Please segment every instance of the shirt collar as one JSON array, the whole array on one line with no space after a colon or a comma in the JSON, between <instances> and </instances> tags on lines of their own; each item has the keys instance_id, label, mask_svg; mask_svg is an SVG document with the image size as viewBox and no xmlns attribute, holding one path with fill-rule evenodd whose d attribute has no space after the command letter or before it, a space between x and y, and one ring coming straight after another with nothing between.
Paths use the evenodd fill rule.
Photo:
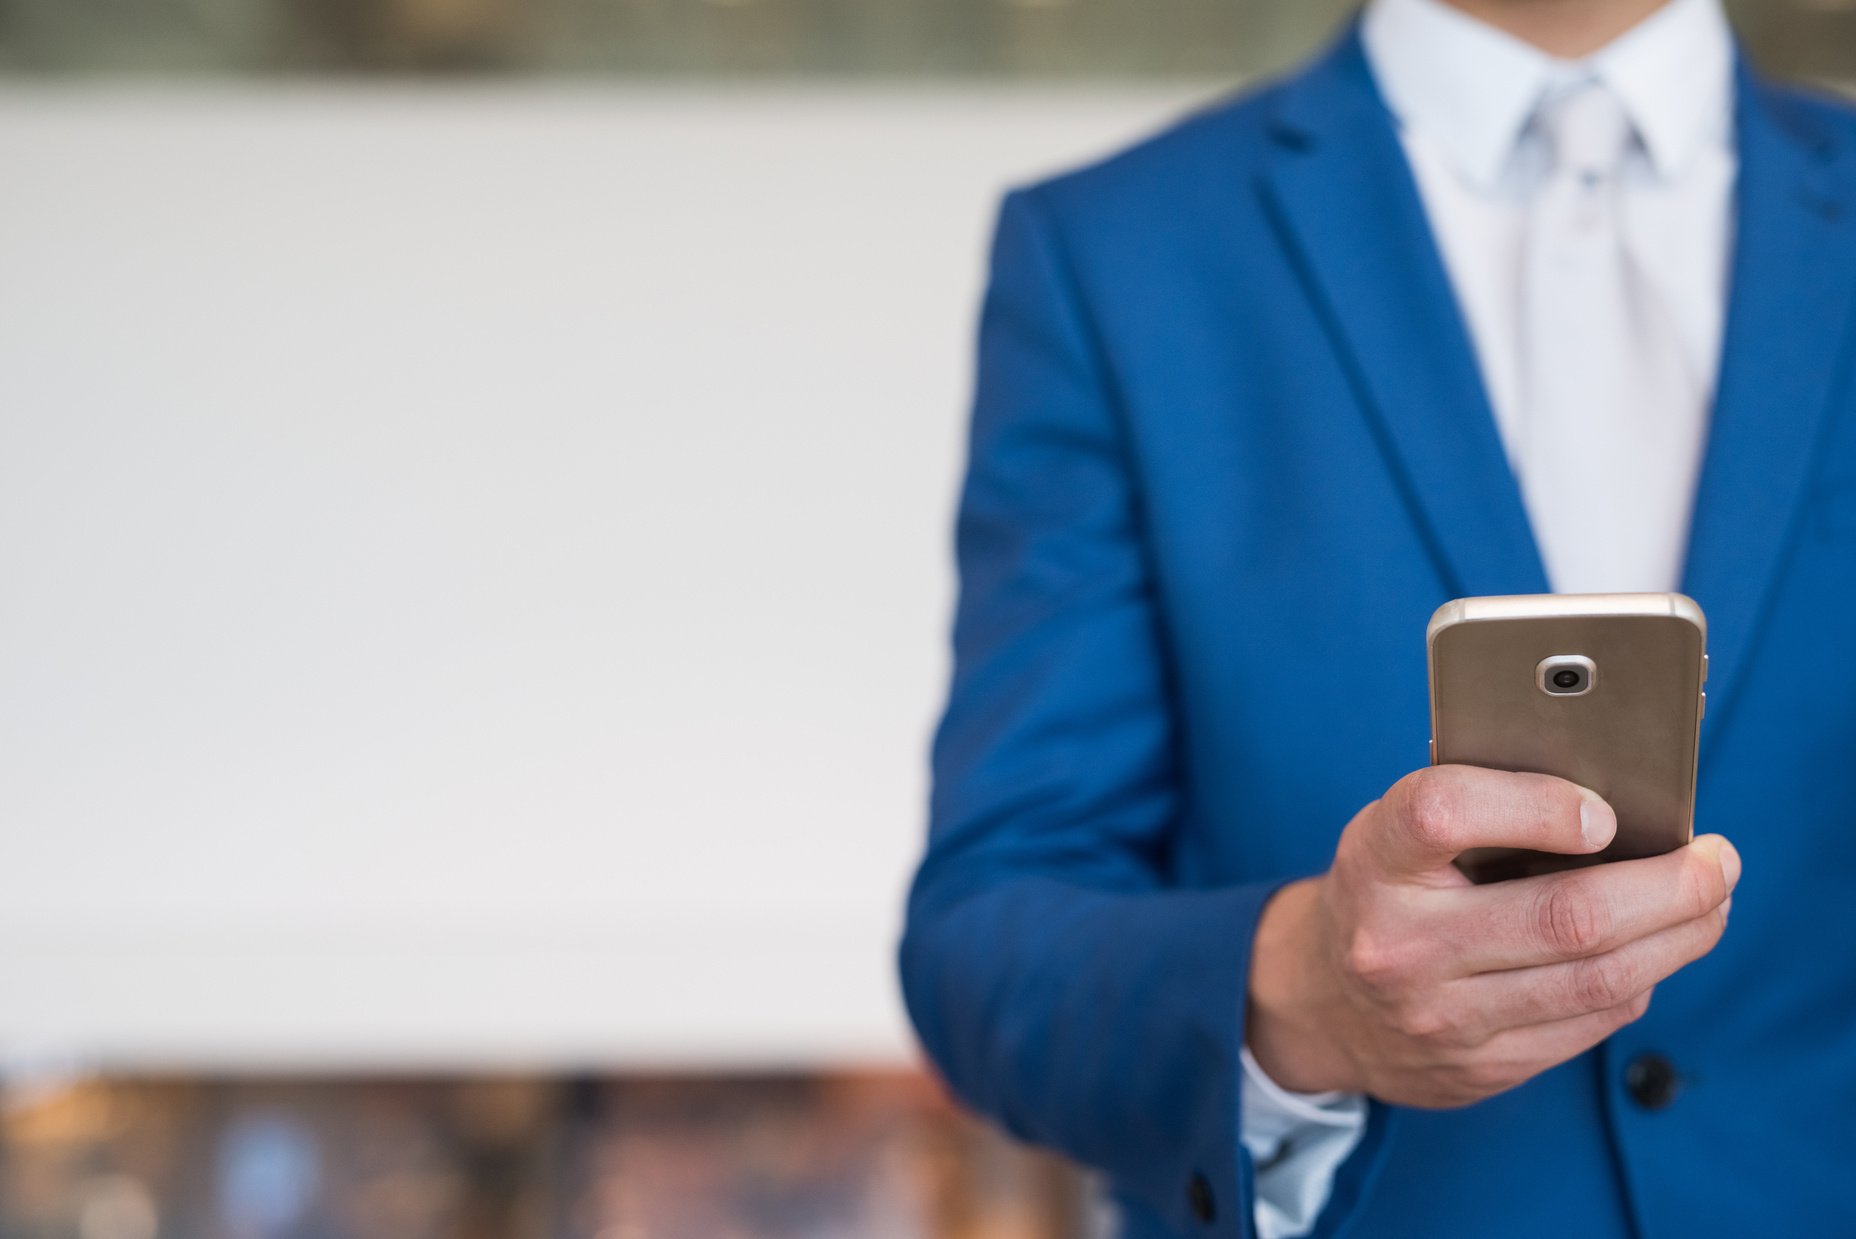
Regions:
<instances>
[{"instance_id":1,"label":"shirt collar","mask_svg":"<svg viewBox=\"0 0 1856 1239\"><path fill-rule=\"evenodd\" d=\"M1499 183L1542 96L1582 77L1598 77L1620 97L1660 177L1674 176L1708 144L1729 142L1734 52L1732 33L1718 0L1674 0L1583 62L1560 60L1439 0L1371 0L1362 21L1361 36L1380 91L1401 125L1422 133L1474 185L1491 189Z\"/></svg>"},{"instance_id":2,"label":"shirt collar","mask_svg":"<svg viewBox=\"0 0 1856 1239\"><path fill-rule=\"evenodd\" d=\"M1622 100L1660 176L1675 176L1706 147L1731 144L1735 49L1731 29L1718 0L1674 0L1594 56L1592 69Z\"/></svg>"}]
</instances>

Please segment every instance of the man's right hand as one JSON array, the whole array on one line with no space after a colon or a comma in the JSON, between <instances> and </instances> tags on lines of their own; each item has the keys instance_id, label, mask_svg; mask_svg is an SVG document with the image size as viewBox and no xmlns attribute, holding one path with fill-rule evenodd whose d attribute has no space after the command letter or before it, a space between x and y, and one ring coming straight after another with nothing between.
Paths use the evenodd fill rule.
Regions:
<instances>
[{"instance_id":1,"label":"man's right hand","mask_svg":"<svg viewBox=\"0 0 1856 1239\"><path fill-rule=\"evenodd\" d=\"M1590 1048L1646 1012L1655 984L1712 949L1724 930L1740 857L1723 837L1706 835L1667 855L1477 886L1451 864L1465 850L1493 845L1581 855L1601 851L1616 833L1615 814L1592 792L1551 776L1441 765L1408 775L1348 823L1327 874L1286 887L1267 905L1253 945L1246 1042L1262 1070L1288 1090L1361 1092L1395 1104L1435 1108L1465 1105L1510 1088Z\"/></svg>"}]
</instances>

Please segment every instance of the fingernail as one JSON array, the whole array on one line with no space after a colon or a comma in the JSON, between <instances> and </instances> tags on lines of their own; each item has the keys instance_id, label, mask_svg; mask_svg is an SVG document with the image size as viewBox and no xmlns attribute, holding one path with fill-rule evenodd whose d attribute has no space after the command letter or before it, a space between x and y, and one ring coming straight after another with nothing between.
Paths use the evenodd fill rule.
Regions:
<instances>
[{"instance_id":1,"label":"fingernail","mask_svg":"<svg viewBox=\"0 0 1856 1239\"><path fill-rule=\"evenodd\" d=\"M1594 793L1587 792L1580 808L1580 819L1582 836L1588 847L1597 850L1609 844L1615 836L1617 825L1615 814L1605 802Z\"/></svg>"},{"instance_id":2,"label":"fingernail","mask_svg":"<svg viewBox=\"0 0 1856 1239\"><path fill-rule=\"evenodd\" d=\"M1723 841L1719 849L1719 858L1727 888L1730 892L1736 885L1741 873L1742 865L1736 849L1730 843Z\"/></svg>"}]
</instances>

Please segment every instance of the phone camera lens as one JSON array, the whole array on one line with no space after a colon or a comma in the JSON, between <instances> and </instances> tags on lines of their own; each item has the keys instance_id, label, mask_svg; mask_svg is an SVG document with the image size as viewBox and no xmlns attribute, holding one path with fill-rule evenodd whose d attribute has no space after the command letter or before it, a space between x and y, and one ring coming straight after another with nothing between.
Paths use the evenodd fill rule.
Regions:
<instances>
[{"instance_id":1,"label":"phone camera lens","mask_svg":"<svg viewBox=\"0 0 1856 1239\"><path fill-rule=\"evenodd\" d=\"M1592 690L1597 680L1597 668L1590 658L1583 655L1564 654L1551 656L1542 660L1535 669L1535 683L1540 691L1552 696L1571 697L1583 696Z\"/></svg>"}]
</instances>

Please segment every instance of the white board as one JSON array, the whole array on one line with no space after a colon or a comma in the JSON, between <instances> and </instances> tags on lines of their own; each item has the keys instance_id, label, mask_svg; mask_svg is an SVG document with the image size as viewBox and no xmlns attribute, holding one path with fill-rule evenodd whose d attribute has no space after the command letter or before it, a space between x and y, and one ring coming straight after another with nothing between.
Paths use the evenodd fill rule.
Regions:
<instances>
[{"instance_id":1,"label":"white board","mask_svg":"<svg viewBox=\"0 0 1856 1239\"><path fill-rule=\"evenodd\" d=\"M0 1055L120 1067L709 1066L901 1061L911 1051L891 969L903 887L922 832L925 745L941 689L951 584L948 536L986 235L1002 188L1125 141L1206 92L1178 86L1146 89L63 87L10 85L0 97Z\"/></svg>"}]
</instances>

